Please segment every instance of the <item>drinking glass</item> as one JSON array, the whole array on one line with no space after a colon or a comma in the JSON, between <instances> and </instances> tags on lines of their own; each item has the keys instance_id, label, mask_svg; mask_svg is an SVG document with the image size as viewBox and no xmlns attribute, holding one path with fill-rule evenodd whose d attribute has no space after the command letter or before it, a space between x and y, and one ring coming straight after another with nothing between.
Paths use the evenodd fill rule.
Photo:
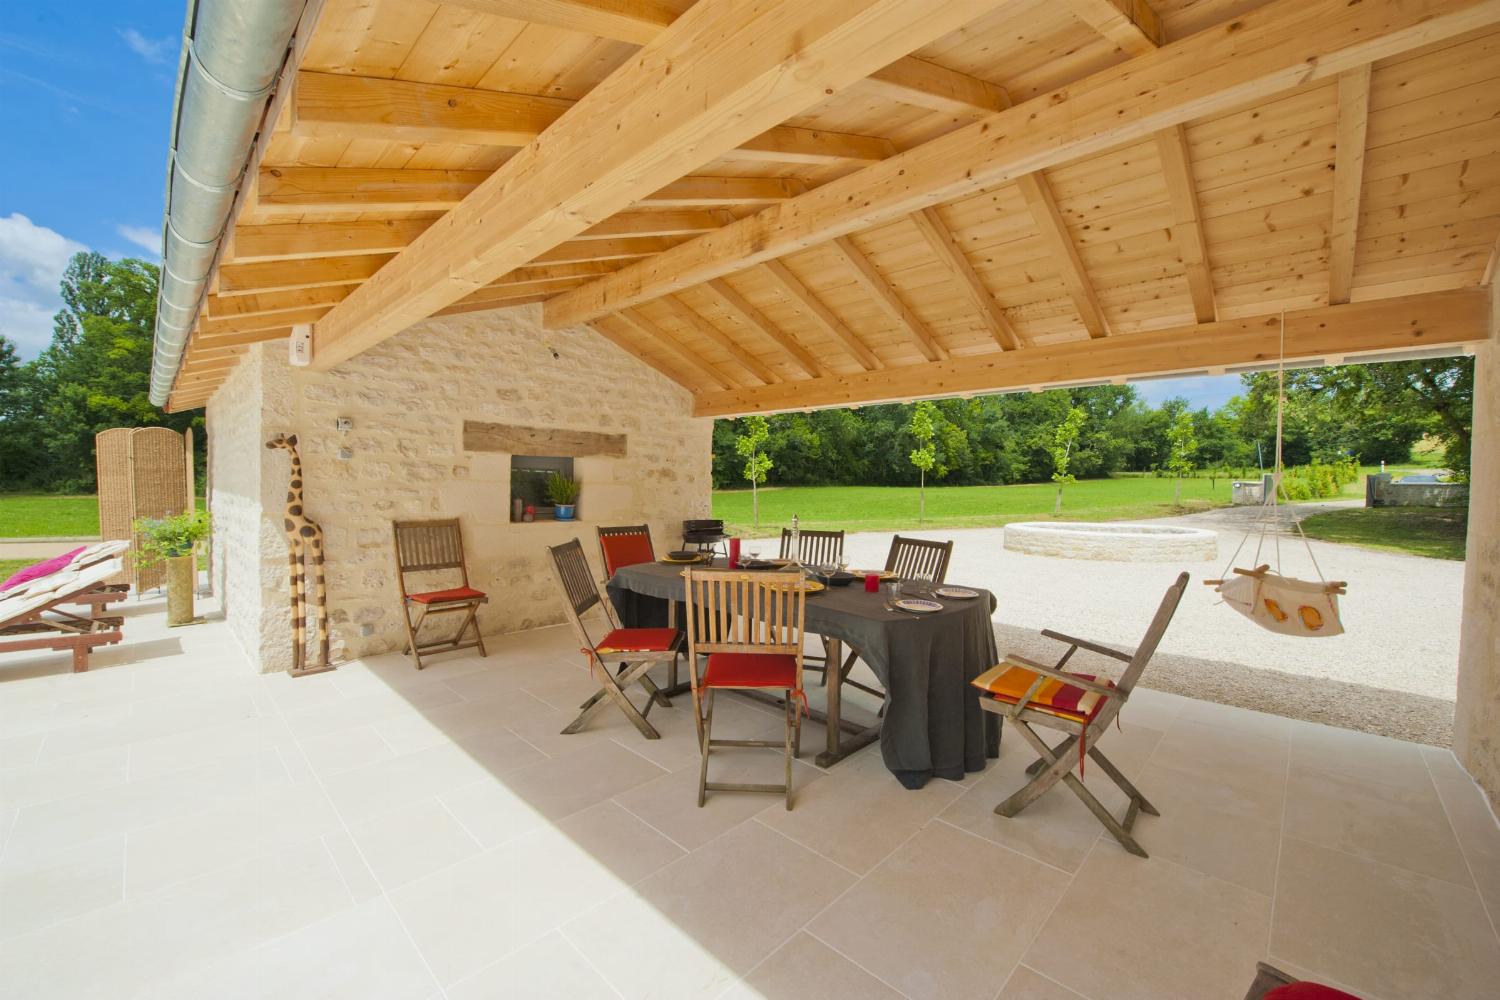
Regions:
<instances>
[{"instance_id":1,"label":"drinking glass","mask_svg":"<svg viewBox=\"0 0 1500 1000\"><path fill-rule=\"evenodd\" d=\"M889 603L894 603L902 598L902 592L903 588L902 581L898 580L893 580L886 584L887 598Z\"/></svg>"}]
</instances>

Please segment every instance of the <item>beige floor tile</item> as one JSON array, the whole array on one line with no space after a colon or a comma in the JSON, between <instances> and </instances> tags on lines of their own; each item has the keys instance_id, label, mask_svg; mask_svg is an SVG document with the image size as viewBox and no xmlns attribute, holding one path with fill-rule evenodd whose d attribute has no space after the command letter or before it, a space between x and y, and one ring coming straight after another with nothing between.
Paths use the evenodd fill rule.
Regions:
<instances>
[{"instance_id":1,"label":"beige floor tile","mask_svg":"<svg viewBox=\"0 0 1500 1000\"><path fill-rule=\"evenodd\" d=\"M568 754L520 769L506 776L504 783L546 818L556 820L660 776L665 770L609 741L584 746Z\"/></svg>"},{"instance_id":2,"label":"beige floor tile","mask_svg":"<svg viewBox=\"0 0 1500 1000\"><path fill-rule=\"evenodd\" d=\"M827 1000L900 1000L902 995L805 932L799 932L724 994L722 1000L800 1000L811 997Z\"/></svg>"},{"instance_id":3,"label":"beige floor tile","mask_svg":"<svg viewBox=\"0 0 1500 1000\"><path fill-rule=\"evenodd\" d=\"M285 722L294 735L300 738L322 736L395 718L461 701L461 696L443 683L408 689L377 692L354 698L344 698L340 694L334 699L283 713Z\"/></svg>"},{"instance_id":4,"label":"beige floor tile","mask_svg":"<svg viewBox=\"0 0 1500 1000\"><path fill-rule=\"evenodd\" d=\"M577 716L578 710L564 711L554 709L525 695L536 707L507 722L507 728L541 752L550 757L559 757L571 754L584 747L606 742L613 738L634 743L644 744L648 742L619 712L595 716L588 728L580 732L568 734L562 732Z\"/></svg>"},{"instance_id":5,"label":"beige floor tile","mask_svg":"<svg viewBox=\"0 0 1500 1000\"><path fill-rule=\"evenodd\" d=\"M1495 983L1500 982L1500 947L1475 890L1287 837L1283 844L1270 953L1312 971L1395 1000L1441 997L1453 1000L1494 996Z\"/></svg>"},{"instance_id":6,"label":"beige floor tile","mask_svg":"<svg viewBox=\"0 0 1500 1000\"><path fill-rule=\"evenodd\" d=\"M585 671L559 668L553 676L532 681L523 687L525 692L559 711L577 714L582 703L600 689L600 684ZM627 689L627 693L639 708L645 704L645 691L637 685ZM619 714L618 709L614 709L615 714Z\"/></svg>"},{"instance_id":7,"label":"beige floor tile","mask_svg":"<svg viewBox=\"0 0 1500 1000\"><path fill-rule=\"evenodd\" d=\"M0 940L10 938L123 900L125 853L122 837L91 842L26 863L0 863Z\"/></svg>"},{"instance_id":8,"label":"beige floor tile","mask_svg":"<svg viewBox=\"0 0 1500 1000\"><path fill-rule=\"evenodd\" d=\"M1298 764L1291 768L1287 797L1285 835L1470 887L1474 883L1432 781L1389 784L1351 773L1328 772Z\"/></svg>"},{"instance_id":9,"label":"beige floor tile","mask_svg":"<svg viewBox=\"0 0 1500 1000\"><path fill-rule=\"evenodd\" d=\"M443 794L438 797L459 822L486 848L494 847L546 824L547 820L519 794L508 787L501 778L488 777Z\"/></svg>"},{"instance_id":10,"label":"beige floor tile","mask_svg":"<svg viewBox=\"0 0 1500 1000\"><path fill-rule=\"evenodd\" d=\"M684 694L673 698L671 709L656 706L647 718L662 736L657 740L645 740L616 712L617 724L611 721L614 741L670 770L677 770L688 765L696 766L700 758L697 730L693 722L691 695ZM715 707L715 738L758 739L782 739L784 732L784 721L779 714L773 717L760 706L744 698L720 694ZM810 763L823 744L811 742L805 726L802 761Z\"/></svg>"},{"instance_id":11,"label":"beige floor tile","mask_svg":"<svg viewBox=\"0 0 1500 1000\"><path fill-rule=\"evenodd\" d=\"M1239 1000L1264 950L1272 912L1270 898L1160 859L1141 859L1102 842L1082 867L1023 961L1027 966L1086 996L1125 1000L1165 997Z\"/></svg>"},{"instance_id":12,"label":"beige floor tile","mask_svg":"<svg viewBox=\"0 0 1500 1000\"><path fill-rule=\"evenodd\" d=\"M1158 817L1140 814L1133 832L1148 853L1266 895L1271 895L1278 858L1285 788L1272 783L1232 784L1151 762L1138 776L1137 786L1162 815Z\"/></svg>"},{"instance_id":13,"label":"beige floor tile","mask_svg":"<svg viewBox=\"0 0 1500 1000\"><path fill-rule=\"evenodd\" d=\"M424 1000L439 988L387 900L375 899L252 949L218 961L202 963L148 988L153 1000L282 1000L293 997L316 997L320 1000Z\"/></svg>"},{"instance_id":14,"label":"beige floor tile","mask_svg":"<svg viewBox=\"0 0 1500 1000\"><path fill-rule=\"evenodd\" d=\"M132 781L183 770L214 761L274 748L290 748L294 742L289 729L279 717L256 716L226 724L135 742L129 746L129 772Z\"/></svg>"},{"instance_id":15,"label":"beige floor tile","mask_svg":"<svg viewBox=\"0 0 1500 1000\"><path fill-rule=\"evenodd\" d=\"M1284 742L1288 740L1292 726L1290 720L1283 717L1243 708L1213 702L1184 699L1178 711L1178 718L1185 721L1221 728Z\"/></svg>"},{"instance_id":16,"label":"beige floor tile","mask_svg":"<svg viewBox=\"0 0 1500 1000\"><path fill-rule=\"evenodd\" d=\"M843 761L833 779L804 784L798 781L793 810L769 809L758 814L758 820L860 875L865 874L965 791L964 785L935 779L919 790L907 790L891 775L877 755Z\"/></svg>"},{"instance_id":17,"label":"beige floor tile","mask_svg":"<svg viewBox=\"0 0 1500 1000\"><path fill-rule=\"evenodd\" d=\"M513 721L526 718L543 708L542 704L520 690L482 700L456 702L412 711L375 723L373 728L396 753L404 753L450 741L489 734Z\"/></svg>"},{"instance_id":18,"label":"beige floor tile","mask_svg":"<svg viewBox=\"0 0 1500 1000\"><path fill-rule=\"evenodd\" d=\"M1491 811L1483 793L1465 773L1460 777L1440 778L1436 780L1436 786L1446 814L1456 834L1493 925L1500 929L1500 825Z\"/></svg>"},{"instance_id":19,"label":"beige floor tile","mask_svg":"<svg viewBox=\"0 0 1500 1000\"><path fill-rule=\"evenodd\" d=\"M1060 872L943 823L931 823L808 925L810 933L911 998L992 998L1065 889L1069 878Z\"/></svg>"},{"instance_id":20,"label":"beige floor tile","mask_svg":"<svg viewBox=\"0 0 1500 1000\"><path fill-rule=\"evenodd\" d=\"M129 750L126 746L112 747L40 763L28 763L0 769L0 801L14 808L85 793L124 784L127 779Z\"/></svg>"},{"instance_id":21,"label":"beige floor tile","mask_svg":"<svg viewBox=\"0 0 1500 1000\"><path fill-rule=\"evenodd\" d=\"M1375 735L1297 721L1290 730L1291 764L1364 778L1390 785L1399 784L1417 790L1430 786L1430 777L1421 746Z\"/></svg>"},{"instance_id":22,"label":"beige floor tile","mask_svg":"<svg viewBox=\"0 0 1500 1000\"><path fill-rule=\"evenodd\" d=\"M311 782L296 785L278 786L237 798L190 815L167 820L129 833L126 837L126 897L141 896L171 884L234 865L255 854L286 849L340 829L339 819L321 788Z\"/></svg>"},{"instance_id":23,"label":"beige floor tile","mask_svg":"<svg viewBox=\"0 0 1500 1000\"><path fill-rule=\"evenodd\" d=\"M358 727L324 735L305 738L297 742L300 749L313 773L324 777L397 756L390 744L382 738L374 725L363 725ZM297 751L289 751L289 756Z\"/></svg>"},{"instance_id":24,"label":"beige floor tile","mask_svg":"<svg viewBox=\"0 0 1500 1000\"><path fill-rule=\"evenodd\" d=\"M16 768L35 764L46 735L43 731L24 735L8 736L0 739L0 791L5 789L4 769Z\"/></svg>"},{"instance_id":25,"label":"beige floor tile","mask_svg":"<svg viewBox=\"0 0 1500 1000\"><path fill-rule=\"evenodd\" d=\"M1452 750L1446 748L1430 747L1423 747L1421 750L1424 762L1435 779L1458 778L1469 780L1469 776L1457 760Z\"/></svg>"},{"instance_id":26,"label":"beige floor tile","mask_svg":"<svg viewBox=\"0 0 1500 1000\"><path fill-rule=\"evenodd\" d=\"M468 859L399 888L389 895L406 926L441 983L454 984L539 938L568 919L624 890L624 883L566 835L548 827L525 834L500 847Z\"/></svg>"},{"instance_id":27,"label":"beige floor tile","mask_svg":"<svg viewBox=\"0 0 1500 1000\"><path fill-rule=\"evenodd\" d=\"M350 827L349 832L364 859L381 885L388 891L479 853L482 846L458 821L438 799L431 798L385 812Z\"/></svg>"},{"instance_id":28,"label":"beige floor tile","mask_svg":"<svg viewBox=\"0 0 1500 1000\"><path fill-rule=\"evenodd\" d=\"M1166 731L1151 754L1151 762L1240 788L1248 794L1259 794L1284 787L1289 754L1289 742L1185 720L1181 720Z\"/></svg>"},{"instance_id":29,"label":"beige floor tile","mask_svg":"<svg viewBox=\"0 0 1500 1000\"><path fill-rule=\"evenodd\" d=\"M774 951L798 928L852 883L853 876L761 825L747 822L639 883L631 893L622 894L564 926L564 933L624 996L694 997L715 995Z\"/></svg>"},{"instance_id":30,"label":"beige floor tile","mask_svg":"<svg viewBox=\"0 0 1500 1000\"><path fill-rule=\"evenodd\" d=\"M593 968L579 951L558 932L552 933L446 990L449 1000L619 1000L619 995Z\"/></svg>"},{"instance_id":31,"label":"beige floor tile","mask_svg":"<svg viewBox=\"0 0 1500 1000\"><path fill-rule=\"evenodd\" d=\"M342 878L354 902L361 903L383 894L383 890L351 838L345 831L341 830L322 837L322 844Z\"/></svg>"},{"instance_id":32,"label":"beige floor tile","mask_svg":"<svg viewBox=\"0 0 1500 1000\"><path fill-rule=\"evenodd\" d=\"M555 828L623 882L632 885L685 855L685 850L613 801L605 801L576 813L558 822Z\"/></svg>"},{"instance_id":33,"label":"beige floor tile","mask_svg":"<svg viewBox=\"0 0 1500 1000\"><path fill-rule=\"evenodd\" d=\"M1034 971L1024 965L1019 965L1013 972L997 1000L1087 1000L1079 994Z\"/></svg>"}]
</instances>

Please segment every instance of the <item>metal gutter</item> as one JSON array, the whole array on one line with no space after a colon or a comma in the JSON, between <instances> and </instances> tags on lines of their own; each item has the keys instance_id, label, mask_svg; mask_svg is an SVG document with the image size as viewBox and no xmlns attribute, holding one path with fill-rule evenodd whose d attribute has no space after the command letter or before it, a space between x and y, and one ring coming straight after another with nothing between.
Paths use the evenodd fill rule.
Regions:
<instances>
[{"instance_id":1,"label":"metal gutter","mask_svg":"<svg viewBox=\"0 0 1500 1000\"><path fill-rule=\"evenodd\" d=\"M159 407L167 403L207 286L254 143L306 0L188 0L167 171L163 233L163 254L149 400Z\"/></svg>"}]
</instances>

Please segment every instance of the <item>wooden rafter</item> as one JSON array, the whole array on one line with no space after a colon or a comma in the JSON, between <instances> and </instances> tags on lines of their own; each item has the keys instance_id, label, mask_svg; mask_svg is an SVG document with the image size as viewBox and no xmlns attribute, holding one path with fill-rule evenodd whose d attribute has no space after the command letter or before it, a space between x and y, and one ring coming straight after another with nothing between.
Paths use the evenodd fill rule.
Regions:
<instances>
[{"instance_id":1,"label":"wooden rafter","mask_svg":"<svg viewBox=\"0 0 1500 1000\"><path fill-rule=\"evenodd\" d=\"M280 262L224 265L218 270L218 296L229 296L325 286L357 284L368 279L393 258L390 254L323 258Z\"/></svg>"},{"instance_id":2,"label":"wooden rafter","mask_svg":"<svg viewBox=\"0 0 1500 1000\"><path fill-rule=\"evenodd\" d=\"M653 357L637 343L638 332L628 329L617 317L609 316L590 322L589 327L628 354L652 368L673 382L691 391L689 384L691 380L675 368Z\"/></svg>"},{"instance_id":3,"label":"wooden rafter","mask_svg":"<svg viewBox=\"0 0 1500 1000\"><path fill-rule=\"evenodd\" d=\"M1349 301L1353 283L1360 204L1363 181L1370 96L1371 67L1365 65L1341 74L1337 82L1338 109L1334 171L1332 223L1329 244L1329 302L1333 305Z\"/></svg>"},{"instance_id":4,"label":"wooden rafter","mask_svg":"<svg viewBox=\"0 0 1500 1000\"><path fill-rule=\"evenodd\" d=\"M234 228L228 258L237 263L250 263L274 260L396 252L404 248L431 225L432 219L390 219L340 222L285 223L265 225L241 225Z\"/></svg>"},{"instance_id":5,"label":"wooden rafter","mask_svg":"<svg viewBox=\"0 0 1500 1000\"><path fill-rule=\"evenodd\" d=\"M670 296L660 300L673 314L676 318L710 342L718 345L738 364L745 369L761 384L774 384L783 381L774 371L737 342L679 299Z\"/></svg>"},{"instance_id":6,"label":"wooden rafter","mask_svg":"<svg viewBox=\"0 0 1500 1000\"><path fill-rule=\"evenodd\" d=\"M1020 346L1020 340L1001 307L989 291L949 229L935 209L926 207L909 217L939 261L950 273L986 331L1002 350L1010 350Z\"/></svg>"},{"instance_id":7,"label":"wooden rafter","mask_svg":"<svg viewBox=\"0 0 1500 1000\"><path fill-rule=\"evenodd\" d=\"M331 306L316 306L294 311L214 318L210 317L200 319L197 330L198 336L210 336L220 334L248 333L303 323L312 323L327 313Z\"/></svg>"},{"instance_id":8,"label":"wooden rafter","mask_svg":"<svg viewBox=\"0 0 1500 1000\"><path fill-rule=\"evenodd\" d=\"M835 314L780 260L766 261L765 270L780 290L791 302L795 309L837 343L866 371L884 368L884 364L854 332Z\"/></svg>"},{"instance_id":9,"label":"wooden rafter","mask_svg":"<svg viewBox=\"0 0 1500 1000\"><path fill-rule=\"evenodd\" d=\"M692 348L684 345L676 338L637 311L617 313L617 318L646 342L665 349L714 385L727 390L735 382L716 367L705 360Z\"/></svg>"},{"instance_id":10,"label":"wooden rafter","mask_svg":"<svg viewBox=\"0 0 1500 1000\"><path fill-rule=\"evenodd\" d=\"M1058 267L1060 276L1077 311L1081 322L1091 339L1108 335L1108 327L1099 301L1070 232L1057 206L1050 185L1039 171L1019 177L1017 183L1040 236Z\"/></svg>"},{"instance_id":11,"label":"wooden rafter","mask_svg":"<svg viewBox=\"0 0 1500 1000\"><path fill-rule=\"evenodd\" d=\"M1133 56L1146 54L1163 44L1165 40L1160 18L1146 0L1063 0L1080 20L1089 25L1112 42L1121 50Z\"/></svg>"},{"instance_id":12,"label":"wooden rafter","mask_svg":"<svg viewBox=\"0 0 1500 1000\"><path fill-rule=\"evenodd\" d=\"M1071 341L1028 350L962 357L881 371L839 375L784 385L700 394L695 412L701 416L722 416L908 399L918 397L1019 390L1098 379L1194 372L1277 359L1281 343L1279 316L1262 316L1090 340ZM1436 347L1457 349L1486 337L1490 306L1488 289L1471 288L1404 297L1286 312L1286 357L1297 361Z\"/></svg>"},{"instance_id":13,"label":"wooden rafter","mask_svg":"<svg viewBox=\"0 0 1500 1000\"><path fill-rule=\"evenodd\" d=\"M722 281L711 281L702 286L702 290L740 323L758 331L779 348L810 377L819 377L828 374L828 369L800 344L796 339L775 325L731 286Z\"/></svg>"},{"instance_id":14,"label":"wooden rafter","mask_svg":"<svg viewBox=\"0 0 1500 1000\"><path fill-rule=\"evenodd\" d=\"M572 100L420 82L304 71L298 74L291 131L293 135L314 139L336 138L414 143L441 143L517 148L529 144L576 103ZM731 153L735 158L790 163L824 164L846 161L877 161L895 153L890 141L878 137L778 126L744 142Z\"/></svg>"},{"instance_id":15,"label":"wooden rafter","mask_svg":"<svg viewBox=\"0 0 1500 1000\"><path fill-rule=\"evenodd\" d=\"M951 0L935 7L924 0L829 0L815 5L799 0L768 0L755 4L696 4L585 96L547 131L547 141L528 144L406 249L380 275L366 282L315 326L312 366L324 370L401 330L609 216L886 65L986 13L1008 0Z\"/></svg>"},{"instance_id":16,"label":"wooden rafter","mask_svg":"<svg viewBox=\"0 0 1500 1000\"><path fill-rule=\"evenodd\" d=\"M1210 322L1218 318L1211 267L1196 186L1193 177L1185 126L1179 124L1156 134L1156 144L1173 216L1173 237L1183 262L1195 318L1199 322Z\"/></svg>"},{"instance_id":17,"label":"wooden rafter","mask_svg":"<svg viewBox=\"0 0 1500 1000\"><path fill-rule=\"evenodd\" d=\"M206 300L204 312L199 315L214 319L243 316L262 315L295 312L318 306L332 306L349 294L349 286L325 286L308 289L297 289L281 292L227 296L209 295Z\"/></svg>"},{"instance_id":18,"label":"wooden rafter","mask_svg":"<svg viewBox=\"0 0 1500 1000\"><path fill-rule=\"evenodd\" d=\"M983 116L1000 110L1009 104L1002 89L990 83L917 58L907 57L871 74L861 85L865 90L874 90L888 99L945 113L972 116Z\"/></svg>"},{"instance_id":19,"label":"wooden rafter","mask_svg":"<svg viewBox=\"0 0 1500 1000\"><path fill-rule=\"evenodd\" d=\"M1370 62L1500 22L1500 6L1488 0L1430 0L1419 7L1348 3L1344 0L1277 0L1237 16L1232 22L1164 46L1148 58L1127 61L823 185L783 205L767 209L695 239L659 257L549 301L543 309L547 325L566 325L764 263L768 260L982 190L1029 173L1136 140L1197 117L1215 114Z\"/></svg>"},{"instance_id":20,"label":"wooden rafter","mask_svg":"<svg viewBox=\"0 0 1500 1000\"><path fill-rule=\"evenodd\" d=\"M280 326L244 333L211 336L195 335L193 343L195 357L199 351L228 346L243 346L268 341L283 339L291 335L291 326Z\"/></svg>"},{"instance_id":21,"label":"wooden rafter","mask_svg":"<svg viewBox=\"0 0 1500 1000\"><path fill-rule=\"evenodd\" d=\"M949 354L924 323L901 297L894 286L875 266L849 237L839 237L828 245L868 296L880 306L929 361L941 360Z\"/></svg>"}]
</instances>

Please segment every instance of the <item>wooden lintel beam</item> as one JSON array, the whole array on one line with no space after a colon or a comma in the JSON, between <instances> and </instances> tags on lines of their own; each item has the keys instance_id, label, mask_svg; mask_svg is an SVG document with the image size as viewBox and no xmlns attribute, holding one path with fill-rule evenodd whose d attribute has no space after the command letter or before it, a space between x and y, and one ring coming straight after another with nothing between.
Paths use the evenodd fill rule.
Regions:
<instances>
[{"instance_id":1,"label":"wooden lintel beam","mask_svg":"<svg viewBox=\"0 0 1500 1000\"><path fill-rule=\"evenodd\" d=\"M1156 134L1156 144L1173 216L1172 234L1183 263L1195 318L1200 323L1213 321L1218 317L1211 267L1195 181L1193 177L1185 126L1179 124Z\"/></svg>"},{"instance_id":2,"label":"wooden lintel beam","mask_svg":"<svg viewBox=\"0 0 1500 1000\"><path fill-rule=\"evenodd\" d=\"M722 308L742 324L758 331L781 350L810 377L820 377L829 373L827 368L823 365L792 336L779 328L726 282L714 280L701 287Z\"/></svg>"},{"instance_id":3,"label":"wooden lintel beam","mask_svg":"<svg viewBox=\"0 0 1500 1000\"><path fill-rule=\"evenodd\" d=\"M725 416L995 392L1007 392L1083 381L1191 372L1218 368L1275 363L1281 350L1279 314L1061 343L870 372L833 376L790 384L700 394L695 411L698 416ZM1286 312L1286 359L1294 361L1317 361L1330 356L1356 360L1360 355L1434 348L1461 350L1464 345L1486 340L1490 315L1490 289L1470 288Z\"/></svg>"},{"instance_id":4,"label":"wooden lintel beam","mask_svg":"<svg viewBox=\"0 0 1500 1000\"><path fill-rule=\"evenodd\" d=\"M1171 126L1236 108L1354 68L1500 22L1500 4L1493 0L1428 0L1412 5L1350 3L1346 0L1274 0L1221 24L1164 46L1148 57L1128 60L817 187L792 201L771 207L548 302L543 311L547 326L565 326L753 267L773 259L991 188L1008 180L1146 138Z\"/></svg>"},{"instance_id":5,"label":"wooden lintel beam","mask_svg":"<svg viewBox=\"0 0 1500 1000\"><path fill-rule=\"evenodd\" d=\"M1063 0L1079 20L1089 25L1123 51L1133 56L1143 55L1164 44L1165 38L1160 19L1147 0Z\"/></svg>"},{"instance_id":6,"label":"wooden lintel beam","mask_svg":"<svg viewBox=\"0 0 1500 1000\"><path fill-rule=\"evenodd\" d=\"M861 287L888 315L929 361L937 361L948 357L947 351L899 294L891 283L849 237L839 237L827 244Z\"/></svg>"},{"instance_id":7,"label":"wooden lintel beam","mask_svg":"<svg viewBox=\"0 0 1500 1000\"><path fill-rule=\"evenodd\" d=\"M314 327L312 368L325 371L646 197L890 63L1013 0L949 0L936 6L928 0L759 0L755 4L696 3L583 97L537 140L520 150L398 256L381 275L365 283Z\"/></svg>"},{"instance_id":8,"label":"wooden lintel beam","mask_svg":"<svg viewBox=\"0 0 1500 1000\"><path fill-rule=\"evenodd\" d=\"M1049 184L1039 172L1018 177L1017 183L1042 240L1058 267L1060 276L1077 311L1082 325L1092 338L1105 337L1109 332L1102 308L1066 223L1056 204Z\"/></svg>"},{"instance_id":9,"label":"wooden lintel beam","mask_svg":"<svg viewBox=\"0 0 1500 1000\"><path fill-rule=\"evenodd\" d=\"M626 353L655 370L674 383L692 392L691 380L678 370L648 354L645 349L636 342L639 336L636 332L618 321L618 317L611 316L601 318L592 322L587 325L602 337Z\"/></svg>"},{"instance_id":10,"label":"wooden lintel beam","mask_svg":"<svg viewBox=\"0 0 1500 1000\"><path fill-rule=\"evenodd\" d=\"M1338 102L1333 188L1333 207L1329 246L1329 302L1333 305L1349 301L1353 284L1359 212L1362 189L1370 95L1371 68L1368 64L1340 74L1337 84Z\"/></svg>"},{"instance_id":11,"label":"wooden lintel beam","mask_svg":"<svg viewBox=\"0 0 1500 1000\"><path fill-rule=\"evenodd\" d=\"M886 366L855 333L835 314L780 260L766 261L765 269L781 291L791 302L795 309L837 343L865 370L878 370Z\"/></svg>"},{"instance_id":12,"label":"wooden lintel beam","mask_svg":"<svg viewBox=\"0 0 1500 1000\"><path fill-rule=\"evenodd\" d=\"M950 273L986 331L1002 350L1010 350L1020 346L1020 340L1002 308L992 295L945 223L934 208L924 208L909 217L939 261Z\"/></svg>"},{"instance_id":13,"label":"wooden lintel beam","mask_svg":"<svg viewBox=\"0 0 1500 1000\"><path fill-rule=\"evenodd\" d=\"M773 384L783 381L775 372L732 338L677 298L668 296L661 300L677 319L712 343L716 344L761 384Z\"/></svg>"},{"instance_id":14,"label":"wooden lintel beam","mask_svg":"<svg viewBox=\"0 0 1500 1000\"><path fill-rule=\"evenodd\" d=\"M680 343L677 339L638 312L622 312L616 317L624 326L646 342L658 346L685 363L709 382L721 389L730 389L735 381L706 361L694 351Z\"/></svg>"}]
</instances>

